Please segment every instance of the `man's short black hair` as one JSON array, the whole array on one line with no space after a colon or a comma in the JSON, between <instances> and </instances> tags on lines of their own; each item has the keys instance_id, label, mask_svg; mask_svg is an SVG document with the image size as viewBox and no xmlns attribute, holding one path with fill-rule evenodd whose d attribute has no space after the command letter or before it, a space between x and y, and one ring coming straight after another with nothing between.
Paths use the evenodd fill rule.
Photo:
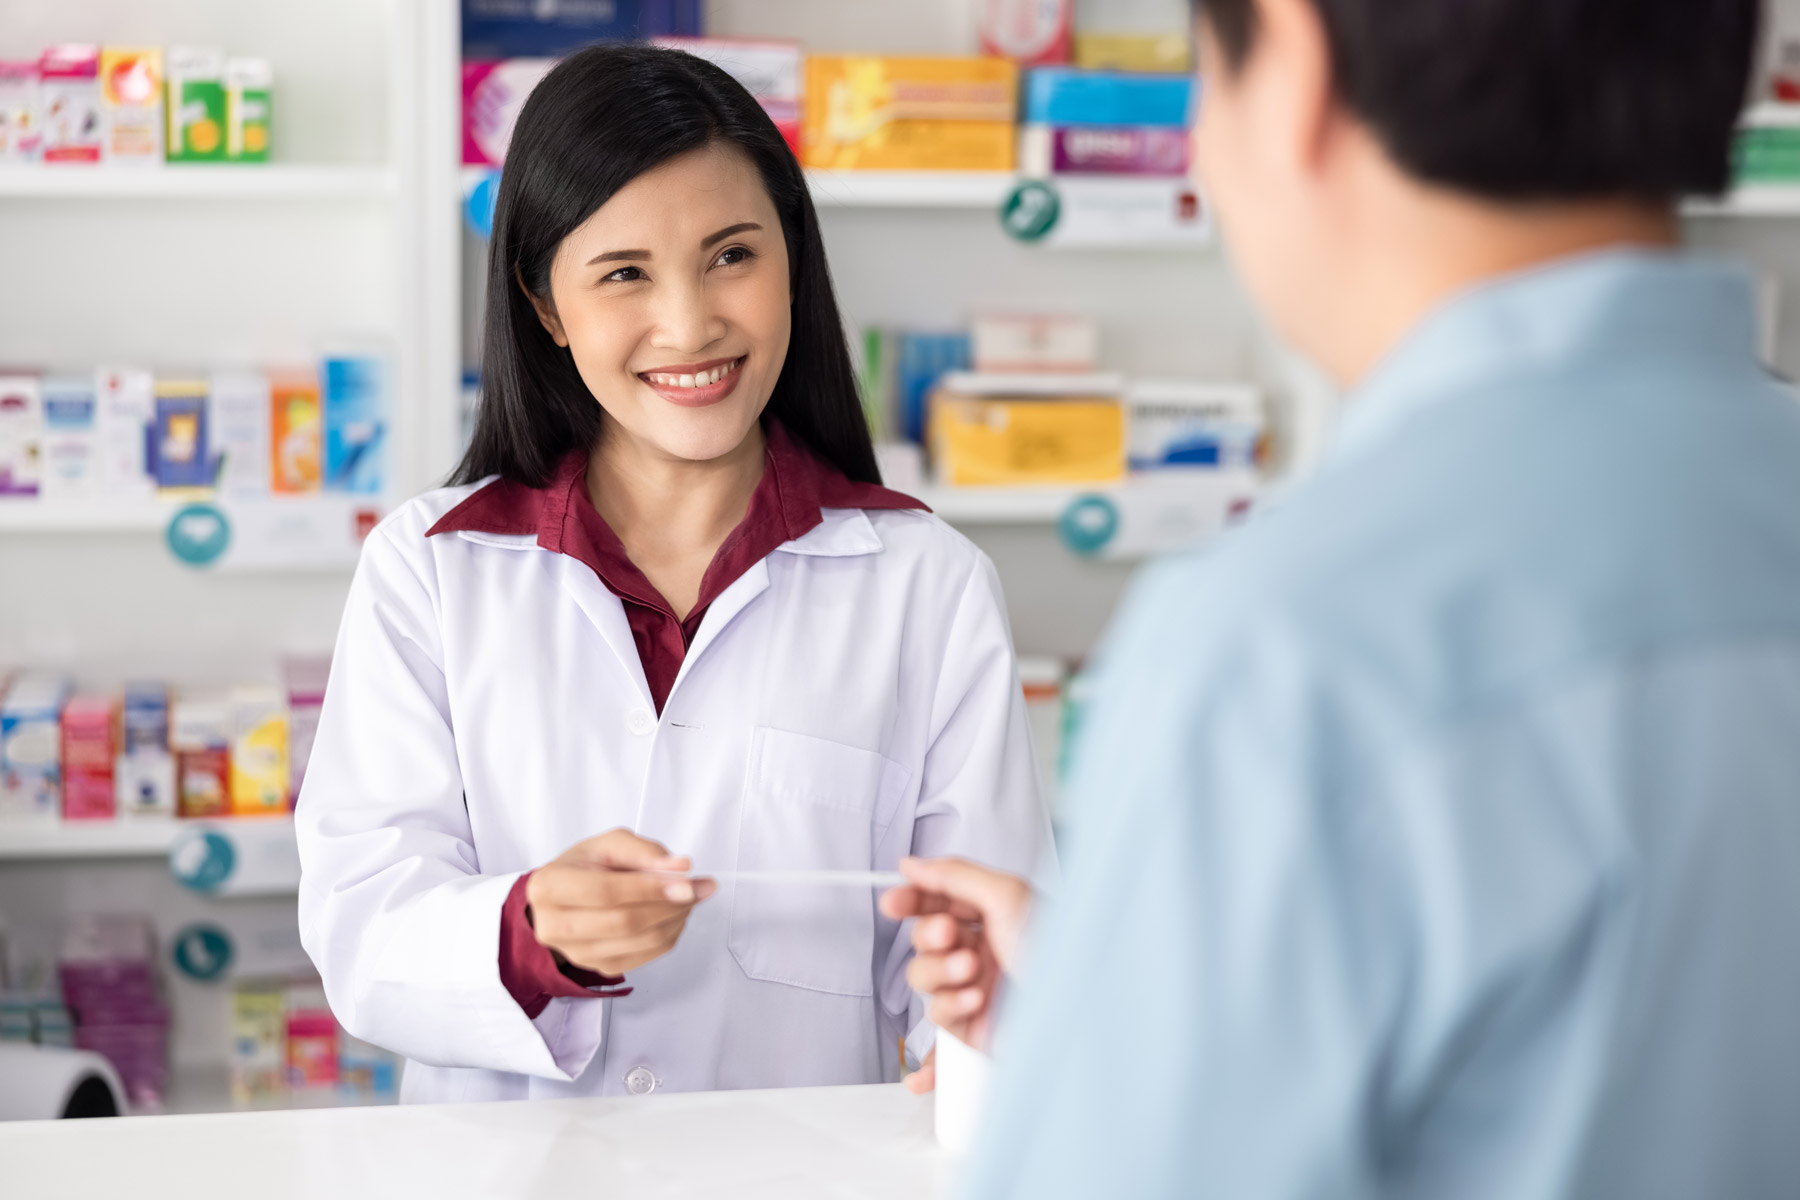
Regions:
<instances>
[{"instance_id":1,"label":"man's short black hair","mask_svg":"<svg viewBox=\"0 0 1800 1200\"><path fill-rule=\"evenodd\" d=\"M1401 167L1419 179L1497 200L1559 200L1629 196L1657 202L1722 192L1729 185L1732 136L1747 94L1761 12L1761 0L1312 0L1329 37L1335 91L1347 108L1372 129ZM1231 69L1243 64L1256 39L1258 0L1194 0Z\"/></svg>"}]
</instances>

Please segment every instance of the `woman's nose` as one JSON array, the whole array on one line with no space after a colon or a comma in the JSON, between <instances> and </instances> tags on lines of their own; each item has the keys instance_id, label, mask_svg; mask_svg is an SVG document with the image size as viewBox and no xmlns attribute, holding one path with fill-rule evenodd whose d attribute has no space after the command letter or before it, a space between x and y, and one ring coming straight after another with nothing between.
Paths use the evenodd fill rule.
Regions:
<instances>
[{"instance_id":1,"label":"woman's nose","mask_svg":"<svg viewBox=\"0 0 1800 1200\"><path fill-rule=\"evenodd\" d=\"M679 284L665 289L658 303L656 313L656 331L652 344L671 350L696 351L709 346L723 335L725 324L712 307L705 288L697 282Z\"/></svg>"}]
</instances>

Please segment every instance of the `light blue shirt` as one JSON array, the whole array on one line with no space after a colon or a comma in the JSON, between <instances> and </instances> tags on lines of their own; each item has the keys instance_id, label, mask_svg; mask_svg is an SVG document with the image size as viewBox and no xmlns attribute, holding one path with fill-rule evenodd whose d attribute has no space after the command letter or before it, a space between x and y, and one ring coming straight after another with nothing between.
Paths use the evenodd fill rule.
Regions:
<instances>
[{"instance_id":1,"label":"light blue shirt","mask_svg":"<svg viewBox=\"0 0 1800 1200\"><path fill-rule=\"evenodd\" d=\"M1757 364L1751 287L1737 271L1683 254L1615 252L1567 261L1467 292L1430 316L1353 398L1329 461L1280 505L1210 549L1165 560L1143 573L1109 637L1073 770L1067 883L1037 928L1002 1035L995 1102L967 1183L976 1197L1624 1197L1800 1196L1800 404Z\"/></svg>"}]
</instances>

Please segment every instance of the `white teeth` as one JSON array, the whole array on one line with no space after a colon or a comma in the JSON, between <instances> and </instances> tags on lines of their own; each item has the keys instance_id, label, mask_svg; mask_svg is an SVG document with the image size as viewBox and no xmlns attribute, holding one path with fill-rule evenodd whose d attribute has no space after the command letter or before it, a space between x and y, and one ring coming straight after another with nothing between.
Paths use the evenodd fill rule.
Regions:
<instances>
[{"instance_id":1,"label":"white teeth","mask_svg":"<svg viewBox=\"0 0 1800 1200\"><path fill-rule=\"evenodd\" d=\"M688 389L709 386L718 382L736 370L740 361L734 361L711 370L692 374L648 373L644 376L648 381L658 386Z\"/></svg>"}]
</instances>

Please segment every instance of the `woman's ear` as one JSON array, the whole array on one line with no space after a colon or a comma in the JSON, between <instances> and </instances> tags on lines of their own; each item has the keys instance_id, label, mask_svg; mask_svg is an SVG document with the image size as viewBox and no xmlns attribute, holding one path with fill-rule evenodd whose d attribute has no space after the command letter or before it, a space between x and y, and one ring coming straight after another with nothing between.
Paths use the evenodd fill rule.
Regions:
<instances>
[{"instance_id":1,"label":"woman's ear","mask_svg":"<svg viewBox=\"0 0 1800 1200\"><path fill-rule=\"evenodd\" d=\"M515 266L515 278L517 285L529 300L540 322L559 347L569 347L569 342L552 302L535 294L527 287L519 270Z\"/></svg>"}]
</instances>

